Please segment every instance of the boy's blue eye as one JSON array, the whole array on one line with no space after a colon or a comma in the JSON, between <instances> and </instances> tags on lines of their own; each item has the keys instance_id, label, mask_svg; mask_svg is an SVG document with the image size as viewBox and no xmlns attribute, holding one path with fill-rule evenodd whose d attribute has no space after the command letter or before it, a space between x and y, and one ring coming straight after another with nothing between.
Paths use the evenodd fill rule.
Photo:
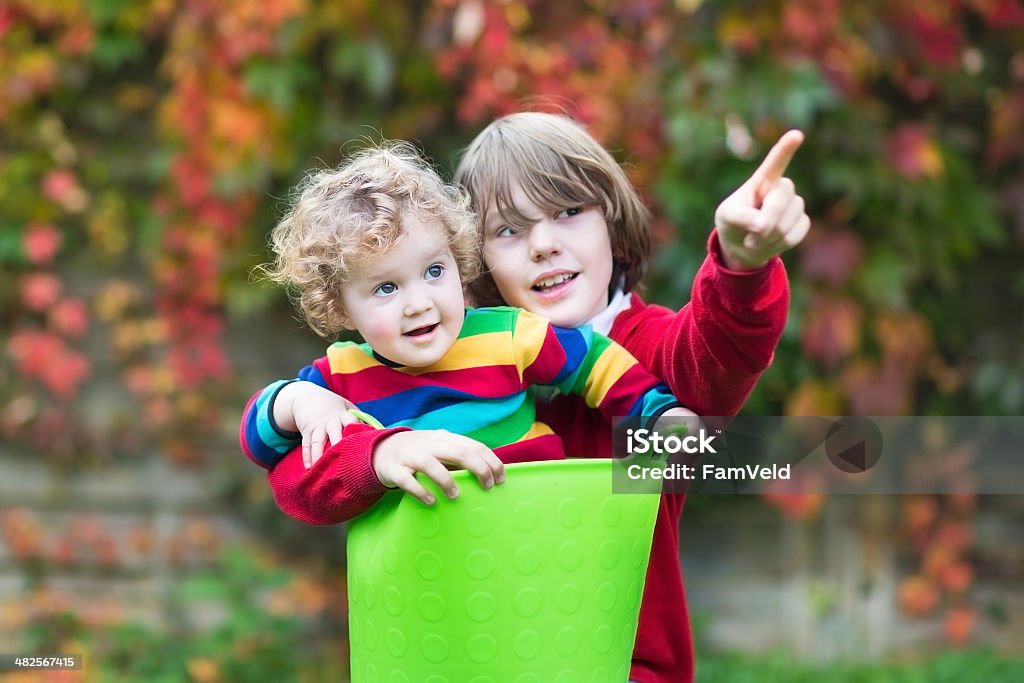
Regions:
<instances>
[{"instance_id":1,"label":"boy's blue eye","mask_svg":"<svg viewBox=\"0 0 1024 683\"><path fill-rule=\"evenodd\" d=\"M507 237L516 234L516 230L512 227L508 225L502 225L496 230L495 235L497 237Z\"/></svg>"},{"instance_id":2,"label":"boy's blue eye","mask_svg":"<svg viewBox=\"0 0 1024 683\"><path fill-rule=\"evenodd\" d=\"M576 216L584 212L584 207L571 207L558 212L556 215L556 218L568 218Z\"/></svg>"},{"instance_id":3,"label":"boy's blue eye","mask_svg":"<svg viewBox=\"0 0 1024 683\"><path fill-rule=\"evenodd\" d=\"M440 264L433 264L427 268L425 272L426 278L427 280L437 279L441 277L444 271L444 267Z\"/></svg>"},{"instance_id":4,"label":"boy's blue eye","mask_svg":"<svg viewBox=\"0 0 1024 683\"><path fill-rule=\"evenodd\" d=\"M378 285L373 291L373 295L380 296L387 296L397 292L397 285L391 282L385 282Z\"/></svg>"}]
</instances>

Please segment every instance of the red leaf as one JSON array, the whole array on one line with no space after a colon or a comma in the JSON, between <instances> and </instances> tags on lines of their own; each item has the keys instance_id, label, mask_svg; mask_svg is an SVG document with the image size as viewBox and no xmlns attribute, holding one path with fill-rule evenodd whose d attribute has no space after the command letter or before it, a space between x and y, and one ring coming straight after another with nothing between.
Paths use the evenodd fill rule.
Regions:
<instances>
[{"instance_id":1,"label":"red leaf","mask_svg":"<svg viewBox=\"0 0 1024 683\"><path fill-rule=\"evenodd\" d=\"M863 240L854 232L844 229L812 231L799 250L800 260L800 269L807 278L820 280L836 287L847 282L863 261L864 255Z\"/></svg>"},{"instance_id":2,"label":"red leaf","mask_svg":"<svg viewBox=\"0 0 1024 683\"><path fill-rule=\"evenodd\" d=\"M930 323L921 315L913 311L893 311L881 314L876 318L874 326L875 336L881 346L885 363L889 365L897 366L908 372L921 366L923 360L932 352L934 345L933 333Z\"/></svg>"},{"instance_id":3,"label":"red leaf","mask_svg":"<svg viewBox=\"0 0 1024 683\"><path fill-rule=\"evenodd\" d=\"M850 406L850 415L905 415L910 405L910 389L909 380L904 368L891 364L887 364L881 367L868 361L859 361L854 363L842 373L840 384L846 392Z\"/></svg>"},{"instance_id":4,"label":"red leaf","mask_svg":"<svg viewBox=\"0 0 1024 683\"><path fill-rule=\"evenodd\" d=\"M62 243L62 234L50 224L31 224L24 235L22 243L25 254L29 261L36 265L48 265L52 262Z\"/></svg>"},{"instance_id":5,"label":"red leaf","mask_svg":"<svg viewBox=\"0 0 1024 683\"><path fill-rule=\"evenodd\" d=\"M950 609L944 624L944 632L949 642L960 647L968 642L976 624L977 618L975 610L969 606L961 606Z\"/></svg>"},{"instance_id":6,"label":"red leaf","mask_svg":"<svg viewBox=\"0 0 1024 683\"><path fill-rule=\"evenodd\" d=\"M21 284L22 301L28 309L37 312L42 312L56 302L62 290L62 285L59 279L51 273L31 273L24 277Z\"/></svg>"},{"instance_id":7,"label":"red leaf","mask_svg":"<svg viewBox=\"0 0 1024 683\"><path fill-rule=\"evenodd\" d=\"M54 306L49 315L50 322L56 330L63 333L72 338L80 338L88 328L88 316L85 303L81 299L73 298L65 298Z\"/></svg>"},{"instance_id":8,"label":"red leaf","mask_svg":"<svg viewBox=\"0 0 1024 683\"><path fill-rule=\"evenodd\" d=\"M781 21L782 31L786 40L813 52L820 50L833 41L840 28L839 0L803 0L794 2L788 2L783 5Z\"/></svg>"},{"instance_id":9,"label":"red leaf","mask_svg":"<svg viewBox=\"0 0 1024 683\"><path fill-rule=\"evenodd\" d=\"M935 177L942 174L944 167L940 152L930 133L925 127L914 124L908 124L900 127L890 136L887 151L890 162L902 175L911 180L917 180L927 177Z\"/></svg>"},{"instance_id":10,"label":"red leaf","mask_svg":"<svg viewBox=\"0 0 1024 683\"><path fill-rule=\"evenodd\" d=\"M43 196L58 204L67 211L74 213L82 212L87 206L89 201L89 196L80 186L74 173L68 169L58 168L47 173L42 179L41 188Z\"/></svg>"},{"instance_id":11,"label":"red leaf","mask_svg":"<svg viewBox=\"0 0 1024 683\"><path fill-rule=\"evenodd\" d=\"M918 496L906 499L903 509L903 523L909 533L913 536L918 536L928 531L938 515L938 503L933 496Z\"/></svg>"},{"instance_id":12,"label":"red leaf","mask_svg":"<svg viewBox=\"0 0 1024 683\"><path fill-rule=\"evenodd\" d=\"M785 518L795 521L802 521L812 518L820 509L824 501L824 495L819 493L765 493L764 497L765 501L780 510Z\"/></svg>"},{"instance_id":13,"label":"red leaf","mask_svg":"<svg viewBox=\"0 0 1024 683\"><path fill-rule=\"evenodd\" d=\"M832 367L860 347L860 338L862 311L858 303L851 299L826 296L818 296L813 302L804 324L801 338L803 347L808 354Z\"/></svg>"},{"instance_id":14,"label":"red leaf","mask_svg":"<svg viewBox=\"0 0 1024 683\"><path fill-rule=\"evenodd\" d=\"M83 354L65 348L62 353L47 364L41 376L41 380L53 394L61 398L70 398L76 394L80 385L91 373L91 365Z\"/></svg>"},{"instance_id":15,"label":"red leaf","mask_svg":"<svg viewBox=\"0 0 1024 683\"><path fill-rule=\"evenodd\" d=\"M898 588L898 602L902 610L911 617L918 617L926 615L936 608L940 598L940 593L935 584L923 577L915 576L904 580Z\"/></svg>"},{"instance_id":16,"label":"red leaf","mask_svg":"<svg viewBox=\"0 0 1024 683\"><path fill-rule=\"evenodd\" d=\"M974 570L970 565L963 561L959 561L946 566L940 573L939 580L944 589L950 594L959 596L966 592L972 583L974 576Z\"/></svg>"},{"instance_id":17,"label":"red leaf","mask_svg":"<svg viewBox=\"0 0 1024 683\"><path fill-rule=\"evenodd\" d=\"M1019 0L975 0L972 4L975 10L980 12L989 27L995 29L1005 29L1019 25L1024 24L1024 7Z\"/></svg>"},{"instance_id":18,"label":"red leaf","mask_svg":"<svg viewBox=\"0 0 1024 683\"><path fill-rule=\"evenodd\" d=\"M955 8L952 3L932 4L925 3L907 11L902 22L906 30L906 36L911 39L925 60L937 66L948 69L957 69L964 43L964 36L959 24L962 20L959 9Z\"/></svg>"},{"instance_id":19,"label":"red leaf","mask_svg":"<svg viewBox=\"0 0 1024 683\"><path fill-rule=\"evenodd\" d=\"M59 398L69 398L75 394L79 386L90 374L92 368L85 356L67 347L61 339L52 333L37 331L20 331L11 336L8 342L8 351L18 364L19 371L26 377L38 380Z\"/></svg>"}]
</instances>

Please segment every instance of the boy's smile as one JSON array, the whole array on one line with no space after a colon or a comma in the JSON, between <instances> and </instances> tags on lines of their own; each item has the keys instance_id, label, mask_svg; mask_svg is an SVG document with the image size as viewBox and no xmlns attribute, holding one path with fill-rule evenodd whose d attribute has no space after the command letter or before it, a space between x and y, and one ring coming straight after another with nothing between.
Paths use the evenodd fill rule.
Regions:
<instances>
[{"instance_id":1,"label":"boy's smile","mask_svg":"<svg viewBox=\"0 0 1024 683\"><path fill-rule=\"evenodd\" d=\"M542 297L547 298L556 298L567 292L570 283L578 277L579 273L570 271L558 270L560 271L548 272L544 273L536 279L531 287L532 290Z\"/></svg>"},{"instance_id":2,"label":"boy's smile","mask_svg":"<svg viewBox=\"0 0 1024 683\"><path fill-rule=\"evenodd\" d=\"M346 328L357 330L378 355L402 366L425 367L434 364L445 355L457 339L463 324L465 303L457 264L446 239L444 227L437 219L422 221L411 217L403 220L404 232L397 242L383 254L371 257L341 289L341 298L347 317Z\"/></svg>"},{"instance_id":3,"label":"boy's smile","mask_svg":"<svg viewBox=\"0 0 1024 683\"><path fill-rule=\"evenodd\" d=\"M600 209L596 207L569 207L555 212L545 211L532 202L520 186L514 186L512 194L517 210L527 216L536 217L528 227L507 226L492 207L485 224L483 254L488 270L505 302L544 316L560 327L575 327L585 324L606 307L613 265L610 239L607 224Z\"/></svg>"}]
</instances>

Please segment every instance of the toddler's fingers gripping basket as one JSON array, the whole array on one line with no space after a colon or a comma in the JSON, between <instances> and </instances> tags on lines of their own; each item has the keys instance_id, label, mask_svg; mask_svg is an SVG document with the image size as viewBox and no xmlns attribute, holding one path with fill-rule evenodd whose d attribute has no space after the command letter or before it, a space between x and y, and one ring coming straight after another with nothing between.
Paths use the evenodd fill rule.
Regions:
<instances>
[{"instance_id":1,"label":"toddler's fingers gripping basket","mask_svg":"<svg viewBox=\"0 0 1024 683\"><path fill-rule=\"evenodd\" d=\"M347 543L352 683L604 683L627 680L659 496L611 494L613 460L571 460L507 465L506 483L486 492L468 472L453 472L462 494L452 502L435 490L438 501L432 508L396 491L351 523Z\"/></svg>"}]
</instances>

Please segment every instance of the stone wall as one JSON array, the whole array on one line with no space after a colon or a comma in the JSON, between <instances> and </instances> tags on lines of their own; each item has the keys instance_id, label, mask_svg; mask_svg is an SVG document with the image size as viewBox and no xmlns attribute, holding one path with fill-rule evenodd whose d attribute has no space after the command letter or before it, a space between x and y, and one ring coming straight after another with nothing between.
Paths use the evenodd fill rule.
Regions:
<instances>
[{"instance_id":1,"label":"stone wall","mask_svg":"<svg viewBox=\"0 0 1024 683\"><path fill-rule=\"evenodd\" d=\"M749 497L708 500L691 497L682 522L682 553L690 604L703 647L767 650L783 647L811 659L878 657L943 646L941 617L910 621L895 608L898 583L912 568L901 554L895 523L896 498L873 503L871 516L863 498L835 496L815 521L803 524L785 522L776 511ZM16 651L21 626L32 610L72 607L95 625L128 617L161 626L174 611L173 588L190 575L210 566L219 549L228 542L251 539L253 534L219 496L209 472L176 470L158 457L65 475L23 455L16 457L0 452L0 651ZM979 572L969 594L980 615L973 641L1010 654L1024 651L1024 505L1024 498L981 496L972 558ZM254 468L244 470L254 490L266 493L261 473ZM216 614L198 614L197 620L214 619Z\"/></svg>"},{"instance_id":2,"label":"stone wall","mask_svg":"<svg viewBox=\"0 0 1024 683\"><path fill-rule=\"evenodd\" d=\"M779 513L748 497L732 498L703 506L699 500L690 500L681 525L681 547L689 603L705 647L765 651L783 648L810 660L857 659L904 655L948 647L944 633L942 603L929 617L909 619L898 608L897 592L901 579L917 570L917 559L908 552L898 525L899 496L882 496L871 502L864 496L832 496L817 519L806 523L785 522ZM980 496L971 557L977 575L966 597L979 613L971 642L1017 657L1024 651L1024 540L1024 496Z\"/></svg>"},{"instance_id":3,"label":"stone wall","mask_svg":"<svg viewBox=\"0 0 1024 683\"><path fill-rule=\"evenodd\" d=\"M174 606L170 602L174 585L193 573L211 566L222 544L250 536L231 513L217 499L205 474L170 468L165 459L153 457L144 462L106 466L101 469L62 473L24 456L0 455L0 651L15 652L21 626L33 611L71 608L90 624L129 618L157 625L164 624Z\"/></svg>"}]
</instances>

